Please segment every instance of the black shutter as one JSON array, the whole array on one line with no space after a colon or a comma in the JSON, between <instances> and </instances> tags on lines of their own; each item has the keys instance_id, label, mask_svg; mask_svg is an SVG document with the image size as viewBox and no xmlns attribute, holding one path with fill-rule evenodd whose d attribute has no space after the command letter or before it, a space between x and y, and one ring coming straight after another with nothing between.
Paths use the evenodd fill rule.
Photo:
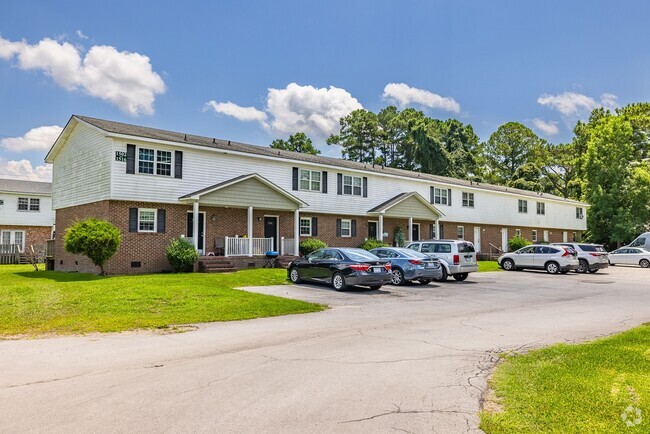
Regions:
<instances>
[{"instance_id":1,"label":"black shutter","mask_svg":"<svg viewBox=\"0 0 650 434\"><path fill-rule=\"evenodd\" d=\"M363 197L368 197L368 179L367 177L363 177Z\"/></svg>"},{"instance_id":2,"label":"black shutter","mask_svg":"<svg viewBox=\"0 0 650 434\"><path fill-rule=\"evenodd\" d=\"M317 217L312 217L311 220L312 227L311 228L311 235L313 236L317 236L318 234L318 221Z\"/></svg>"},{"instance_id":3,"label":"black shutter","mask_svg":"<svg viewBox=\"0 0 650 434\"><path fill-rule=\"evenodd\" d=\"M158 209L157 212L157 232L160 233L165 233L166 229L166 210L164 209Z\"/></svg>"},{"instance_id":4,"label":"black shutter","mask_svg":"<svg viewBox=\"0 0 650 434\"><path fill-rule=\"evenodd\" d=\"M336 235L337 237L341 237L341 219L336 219Z\"/></svg>"},{"instance_id":5,"label":"black shutter","mask_svg":"<svg viewBox=\"0 0 650 434\"><path fill-rule=\"evenodd\" d=\"M443 224L439 224L439 231L438 238L440 239L444 239L444 226Z\"/></svg>"},{"instance_id":6,"label":"black shutter","mask_svg":"<svg viewBox=\"0 0 650 434\"><path fill-rule=\"evenodd\" d=\"M430 203L433 204L434 204L435 200L435 191L434 187L430 187Z\"/></svg>"},{"instance_id":7,"label":"black shutter","mask_svg":"<svg viewBox=\"0 0 650 434\"><path fill-rule=\"evenodd\" d=\"M340 173L338 173L337 176L337 193L338 195L342 195L343 191L342 192L343 186L342 187L343 181L343 179L342 181L343 175Z\"/></svg>"},{"instance_id":8,"label":"black shutter","mask_svg":"<svg viewBox=\"0 0 650 434\"><path fill-rule=\"evenodd\" d=\"M448 205L451 206L452 204L452 199L451 194L452 190L450 189L448 189Z\"/></svg>"},{"instance_id":9,"label":"black shutter","mask_svg":"<svg viewBox=\"0 0 650 434\"><path fill-rule=\"evenodd\" d=\"M129 208L129 232L138 232L138 208Z\"/></svg>"},{"instance_id":10,"label":"black shutter","mask_svg":"<svg viewBox=\"0 0 650 434\"><path fill-rule=\"evenodd\" d=\"M175 165L174 176L175 178L182 179L183 156L183 151L175 151Z\"/></svg>"},{"instance_id":11,"label":"black shutter","mask_svg":"<svg viewBox=\"0 0 650 434\"><path fill-rule=\"evenodd\" d=\"M292 188L294 191L298 190L299 186L299 171L297 167L293 167L292 180Z\"/></svg>"},{"instance_id":12,"label":"black shutter","mask_svg":"<svg viewBox=\"0 0 650 434\"><path fill-rule=\"evenodd\" d=\"M435 226L434 224L430 224L430 239L435 239Z\"/></svg>"},{"instance_id":13,"label":"black shutter","mask_svg":"<svg viewBox=\"0 0 650 434\"><path fill-rule=\"evenodd\" d=\"M327 172L323 170L321 179L322 185L322 193L328 193L327 187L328 187L327 183L328 181Z\"/></svg>"},{"instance_id":14,"label":"black shutter","mask_svg":"<svg viewBox=\"0 0 650 434\"><path fill-rule=\"evenodd\" d=\"M357 224L356 226L357 221L353 219L352 221L351 219L351 237L356 237L357 233L356 228L357 230Z\"/></svg>"},{"instance_id":15,"label":"black shutter","mask_svg":"<svg viewBox=\"0 0 650 434\"><path fill-rule=\"evenodd\" d=\"M135 162L136 146L132 144L127 144L127 150L126 173L129 174L134 174L135 172Z\"/></svg>"}]
</instances>

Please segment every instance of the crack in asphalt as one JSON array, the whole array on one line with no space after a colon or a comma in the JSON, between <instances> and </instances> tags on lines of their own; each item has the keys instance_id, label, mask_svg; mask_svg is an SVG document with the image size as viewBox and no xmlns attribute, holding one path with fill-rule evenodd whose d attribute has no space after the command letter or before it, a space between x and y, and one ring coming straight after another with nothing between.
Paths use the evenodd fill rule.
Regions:
<instances>
[{"instance_id":1,"label":"crack in asphalt","mask_svg":"<svg viewBox=\"0 0 650 434\"><path fill-rule=\"evenodd\" d=\"M438 409L422 410L401 410L401 402L399 405L394 403L393 404L396 408L396 410L388 411L362 418L342 421L338 422L339 424L343 424L363 422L387 416L399 414L401 415L416 414L451 414L468 415L472 415L473 413L456 410L442 410Z\"/></svg>"}]
</instances>

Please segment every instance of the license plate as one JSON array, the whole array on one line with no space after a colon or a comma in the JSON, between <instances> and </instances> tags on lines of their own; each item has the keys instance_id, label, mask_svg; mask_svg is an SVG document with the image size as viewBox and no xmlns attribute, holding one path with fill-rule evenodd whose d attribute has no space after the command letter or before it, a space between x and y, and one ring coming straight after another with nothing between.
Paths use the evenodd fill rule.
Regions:
<instances>
[{"instance_id":1,"label":"license plate","mask_svg":"<svg viewBox=\"0 0 650 434\"><path fill-rule=\"evenodd\" d=\"M426 268L434 268L434 263L430 262L431 263L426 263Z\"/></svg>"},{"instance_id":2,"label":"license plate","mask_svg":"<svg viewBox=\"0 0 650 434\"><path fill-rule=\"evenodd\" d=\"M373 267L372 269L374 273L382 273L384 268L382 267Z\"/></svg>"},{"instance_id":3,"label":"license plate","mask_svg":"<svg viewBox=\"0 0 650 434\"><path fill-rule=\"evenodd\" d=\"M466 258L466 262L471 263L469 262L473 262L473 257L466 257L465 260Z\"/></svg>"}]
</instances>

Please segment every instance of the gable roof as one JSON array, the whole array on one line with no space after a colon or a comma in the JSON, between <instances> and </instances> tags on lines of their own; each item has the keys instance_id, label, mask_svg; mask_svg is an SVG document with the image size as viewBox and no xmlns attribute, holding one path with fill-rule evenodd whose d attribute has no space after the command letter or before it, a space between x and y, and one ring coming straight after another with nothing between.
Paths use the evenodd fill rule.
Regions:
<instances>
[{"instance_id":1,"label":"gable roof","mask_svg":"<svg viewBox=\"0 0 650 434\"><path fill-rule=\"evenodd\" d=\"M370 213L384 213L391 208L411 198L417 199L420 202L431 211L441 217L445 215L428 201L424 198L417 192L404 192L406 193L401 193L388 200L373 208L367 211Z\"/></svg>"},{"instance_id":2,"label":"gable roof","mask_svg":"<svg viewBox=\"0 0 650 434\"><path fill-rule=\"evenodd\" d=\"M76 119L100 129L112 135L137 137L141 138L173 142L184 144L263 156L308 163L332 166L341 168L427 181L456 187L474 189L526 196L540 200L544 199L589 206L581 202L549 194L536 192L460 179L422 173L382 166L356 162L335 158L274 149L267 147L247 144L226 140L140 126L78 115L73 115L59 138L62 139L72 120ZM54 146L49 152L46 161L61 141L57 139Z\"/></svg>"},{"instance_id":3,"label":"gable roof","mask_svg":"<svg viewBox=\"0 0 650 434\"><path fill-rule=\"evenodd\" d=\"M19 193L27 193L41 195L52 195L52 184L48 182L29 181L9 179L0 178L0 191L4 192Z\"/></svg>"}]
</instances>

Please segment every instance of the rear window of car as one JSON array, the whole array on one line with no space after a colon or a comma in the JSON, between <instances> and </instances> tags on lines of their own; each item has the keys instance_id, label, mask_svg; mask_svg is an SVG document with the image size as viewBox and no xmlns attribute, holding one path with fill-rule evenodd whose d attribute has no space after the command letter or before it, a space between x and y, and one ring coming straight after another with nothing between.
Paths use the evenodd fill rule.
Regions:
<instances>
[{"instance_id":1,"label":"rear window of car","mask_svg":"<svg viewBox=\"0 0 650 434\"><path fill-rule=\"evenodd\" d=\"M410 249L399 249L398 251L403 255L410 258L427 258L428 256L424 254L409 248Z\"/></svg>"},{"instance_id":2,"label":"rear window of car","mask_svg":"<svg viewBox=\"0 0 650 434\"><path fill-rule=\"evenodd\" d=\"M357 250L345 250L344 252L348 257L350 259L354 261L374 261L378 259L377 256L369 252L368 252L361 249Z\"/></svg>"},{"instance_id":3,"label":"rear window of car","mask_svg":"<svg viewBox=\"0 0 650 434\"><path fill-rule=\"evenodd\" d=\"M471 253L475 252L475 249L472 243L464 242L460 243L458 243L458 249L459 253Z\"/></svg>"},{"instance_id":4,"label":"rear window of car","mask_svg":"<svg viewBox=\"0 0 650 434\"><path fill-rule=\"evenodd\" d=\"M598 246L587 245L585 244L581 244L577 246L581 248L580 249L586 252L594 252L598 251L596 247Z\"/></svg>"}]
</instances>

